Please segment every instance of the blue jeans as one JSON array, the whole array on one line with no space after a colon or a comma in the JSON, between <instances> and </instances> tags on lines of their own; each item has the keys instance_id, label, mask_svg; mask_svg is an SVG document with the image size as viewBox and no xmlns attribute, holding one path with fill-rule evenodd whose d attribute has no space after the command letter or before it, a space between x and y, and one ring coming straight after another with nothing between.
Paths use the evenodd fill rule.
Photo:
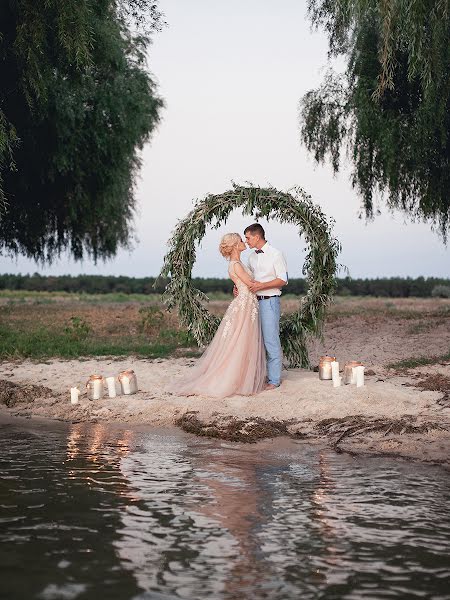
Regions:
<instances>
[{"instance_id":1,"label":"blue jeans","mask_svg":"<svg viewBox=\"0 0 450 600\"><path fill-rule=\"evenodd\" d=\"M259 301L260 317L264 343L267 354L267 365L268 383L279 387L281 381L282 359L282 352L279 334L279 326L281 310L280 309L280 296L275 296L269 299L264 299Z\"/></svg>"}]
</instances>

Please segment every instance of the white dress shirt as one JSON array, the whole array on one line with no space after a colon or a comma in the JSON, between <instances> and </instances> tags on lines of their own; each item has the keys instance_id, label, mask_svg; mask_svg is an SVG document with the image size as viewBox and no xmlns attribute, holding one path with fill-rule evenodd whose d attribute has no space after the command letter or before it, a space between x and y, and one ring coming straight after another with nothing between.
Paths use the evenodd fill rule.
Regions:
<instances>
[{"instance_id":1,"label":"white dress shirt","mask_svg":"<svg viewBox=\"0 0 450 600\"><path fill-rule=\"evenodd\" d=\"M261 249L263 253L257 253L254 250L250 255L248 261L248 266L252 273L254 280L263 283L279 278L287 283L288 279L287 264L284 255L267 242ZM278 288L262 289L256 294L259 296L281 296L281 289Z\"/></svg>"}]
</instances>

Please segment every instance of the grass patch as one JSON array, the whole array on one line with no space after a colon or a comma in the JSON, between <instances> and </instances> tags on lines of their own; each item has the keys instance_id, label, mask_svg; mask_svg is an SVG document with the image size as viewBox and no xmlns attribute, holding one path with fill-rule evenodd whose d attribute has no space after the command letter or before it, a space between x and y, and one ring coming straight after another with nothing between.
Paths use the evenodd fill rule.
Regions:
<instances>
[{"instance_id":1,"label":"grass patch","mask_svg":"<svg viewBox=\"0 0 450 600\"><path fill-rule=\"evenodd\" d=\"M409 335L415 335L423 333L426 333L443 325L445 325L445 321L437 319L433 320L430 319L425 321L421 320L409 326L405 332Z\"/></svg>"},{"instance_id":2,"label":"grass patch","mask_svg":"<svg viewBox=\"0 0 450 600\"><path fill-rule=\"evenodd\" d=\"M59 328L54 328L39 326L29 331L22 331L7 325L0 325L0 359L25 358L41 359L55 357L71 359L86 356L101 356L110 355L114 356L133 355L149 358L167 357L175 351L184 348L191 351L193 343L188 333L184 331L165 329L155 339L149 340L143 335L99 337L91 334L78 336Z\"/></svg>"},{"instance_id":3,"label":"grass patch","mask_svg":"<svg viewBox=\"0 0 450 600\"><path fill-rule=\"evenodd\" d=\"M446 354L441 356L425 357L412 357L395 363L391 363L385 366L391 369L410 369L422 366L440 363L441 362L450 360L450 351Z\"/></svg>"},{"instance_id":4,"label":"grass patch","mask_svg":"<svg viewBox=\"0 0 450 600\"><path fill-rule=\"evenodd\" d=\"M161 304L161 294L142 294L108 293L106 294L80 294L77 296L77 300L90 304L117 303L144 303Z\"/></svg>"},{"instance_id":5,"label":"grass patch","mask_svg":"<svg viewBox=\"0 0 450 600\"><path fill-rule=\"evenodd\" d=\"M0 298L24 299L28 298L43 297L50 297L56 295L70 295L65 292L57 292L59 293L51 292L30 291L20 290L12 290L2 289L0 292Z\"/></svg>"},{"instance_id":6,"label":"grass patch","mask_svg":"<svg viewBox=\"0 0 450 600\"><path fill-rule=\"evenodd\" d=\"M160 304L131 302L123 304L117 302L117 295L112 295L113 301L97 304L74 300L74 295L69 302L58 300L50 309L33 301L24 303L2 305L0 313L0 359L22 358L43 359L54 357L67 358L75 358L110 355L114 356L135 355L149 358L166 357L175 353L179 356L191 351L196 344L186 330L180 326L176 315L170 314L163 310ZM44 297L40 294L37 298L41 301Z\"/></svg>"},{"instance_id":7,"label":"grass patch","mask_svg":"<svg viewBox=\"0 0 450 600\"><path fill-rule=\"evenodd\" d=\"M96 294L78 293L61 291L49 292L40 291L10 290L0 290L0 299L7 300L10 304L24 303L41 304L58 302L56 300L76 303L81 302L89 304L128 303L134 302L141 303L161 303L161 294L129 294L117 292L117 293Z\"/></svg>"}]
</instances>

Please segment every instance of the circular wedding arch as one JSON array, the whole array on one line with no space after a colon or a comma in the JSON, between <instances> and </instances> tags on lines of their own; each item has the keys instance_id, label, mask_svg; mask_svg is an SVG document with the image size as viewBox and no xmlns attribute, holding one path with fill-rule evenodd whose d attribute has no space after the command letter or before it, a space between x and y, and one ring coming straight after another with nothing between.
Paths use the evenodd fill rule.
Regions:
<instances>
[{"instance_id":1,"label":"circular wedding arch","mask_svg":"<svg viewBox=\"0 0 450 600\"><path fill-rule=\"evenodd\" d=\"M169 248L159 277L171 277L163 295L168 309L177 308L181 324L186 326L200 346L205 346L210 342L220 322L218 317L210 313L205 305L208 297L193 286L191 276L196 257L196 247L205 235L208 226L216 229L224 224L233 210L241 209L243 215L253 215L256 221L260 218L275 219L282 223L290 223L299 227L299 235L305 237L307 253L302 270L308 285L307 294L300 300L298 311L288 315L282 315L280 323L280 337L284 354L291 367L310 367L307 345L308 337L321 335L326 309L336 286L337 257L341 249L340 243L331 234L332 224L304 190L298 187L285 193L275 189L233 184L232 189L220 194L209 194L202 201L197 201L190 213L178 223L168 243Z\"/></svg>"}]
</instances>

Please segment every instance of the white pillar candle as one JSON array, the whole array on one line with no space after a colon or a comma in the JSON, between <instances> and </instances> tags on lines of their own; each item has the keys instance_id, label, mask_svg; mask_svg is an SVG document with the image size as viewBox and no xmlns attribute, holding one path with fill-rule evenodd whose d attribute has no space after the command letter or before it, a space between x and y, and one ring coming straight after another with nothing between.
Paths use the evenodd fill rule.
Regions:
<instances>
[{"instance_id":1,"label":"white pillar candle","mask_svg":"<svg viewBox=\"0 0 450 600\"><path fill-rule=\"evenodd\" d=\"M357 366L352 369L352 373L353 377L352 378L354 383L356 383L356 387L360 387L364 386L364 366Z\"/></svg>"},{"instance_id":2,"label":"white pillar candle","mask_svg":"<svg viewBox=\"0 0 450 600\"><path fill-rule=\"evenodd\" d=\"M71 396L71 403L72 405L77 404L79 400L79 396L80 392L78 388L76 387L72 387L70 388Z\"/></svg>"},{"instance_id":3,"label":"white pillar candle","mask_svg":"<svg viewBox=\"0 0 450 600\"><path fill-rule=\"evenodd\" d=\"M116 397L115 378L113 377L107 377L106 380L107 385L108 389L108 394L110 398L112 398Z\"/></svg>"},{"instance_id":4,"label":"white pillar candle","mask_svg":"<svg viewBox=\"0 0 450 600\"><path fill-rule=\"evenodd\" d=\"M131 393L130 381L129 377L125 376L122 376L121 380L123 391L124 394L127 395Z\"/></svg>"},{"instance_id":5,"label":"white pillar candle","mask_svg":"<svg viewBox=\"0 0 450 600\"><path fill-rule=\"evenodd\" d=\"M338 375L337 377L333 377L333 387L339 387L341 385L342 377Z\"/></svg>"},{"instance_id":6,"label":"white pillar candle","mask_svg":"<svg viewBox=\"0 0 450 600\"><path fill-rule=\"evenodd\" d=\"M339 368L339 362L335 361L333 361L329 364L331 364L331 373L333 382L333 386L336 387L340 385ZM339 381L339 383L335 382Z\"/></svg>"},{"instance_id":7,"label":"white pillar candle","mask_svg":"<svg viewBox=\"0 0 450 600\"><path fill-rule=\"evenodd\" d=\"M101 379L97 379L92 382L93 386L93 399L100 399L102 395L103 382Z\"/></svg>"}]
</instances>

